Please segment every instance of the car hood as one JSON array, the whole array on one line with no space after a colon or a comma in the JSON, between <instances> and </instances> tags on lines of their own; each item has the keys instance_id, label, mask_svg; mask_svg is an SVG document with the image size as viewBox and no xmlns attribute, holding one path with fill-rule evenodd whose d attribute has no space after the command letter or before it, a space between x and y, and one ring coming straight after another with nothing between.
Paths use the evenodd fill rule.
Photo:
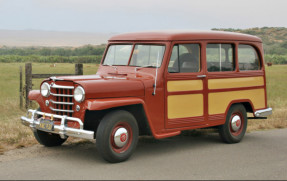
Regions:
<instances>
[{"instance_id":1,"label":"car hood","mask_svg":"<svg viewBox=\"0 0 287 181\"><path fill-rule=\"evenodd\" d=\"M95 74L97 75L72 76L64 77L56 77L58 78L67 81L72 81L76 84L78 84L83 87L85 91L85 95L86 99L102 98L123 97L139 97L144 96L145 92L145 87L143 83L142 78L137 78L135 77L133 78L123 74L113 75L101 75Z\"/></svg>"}]
</instances>

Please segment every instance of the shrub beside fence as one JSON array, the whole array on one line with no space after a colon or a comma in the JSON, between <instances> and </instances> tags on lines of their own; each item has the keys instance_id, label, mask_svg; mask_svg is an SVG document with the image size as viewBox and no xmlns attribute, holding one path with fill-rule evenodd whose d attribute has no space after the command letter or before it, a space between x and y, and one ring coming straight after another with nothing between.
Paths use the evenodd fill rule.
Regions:
<instances>
[{"instance_id":1,"label":"shrub beside fence","mask_svg":"<svg viewBox=\"0 0 287 181\"><path fill-rule=\"evenodd\" d=\"M7 63L21 62L23 63L27 62L42 63L94 63L99 64L101 60L102 56L98 55L78 56L45 56L31 55L27 56L11 55L1 55L0 58L0 62Z\"/></svg>"}]
</instances>

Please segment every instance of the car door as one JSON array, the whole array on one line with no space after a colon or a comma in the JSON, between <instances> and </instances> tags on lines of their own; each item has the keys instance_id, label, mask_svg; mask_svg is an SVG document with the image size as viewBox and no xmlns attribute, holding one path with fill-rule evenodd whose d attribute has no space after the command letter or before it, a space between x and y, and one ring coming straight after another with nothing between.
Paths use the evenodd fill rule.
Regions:
<instances>
[{"instance_id":1,"label":"car door","mask_svg":"<svg viewBox=\"0 0 287 181\"><path fill-rule=\"evenodd\" d=\"M204 124L207 109L206 100L206 91L207 87L206 83L205 64L201 62L205 57L205 49L202 48L203 44L196 42L174 42L172 45L172 51L170 55L170 59L168 64L168 68L166 74L166 100L165 98L166 111L165 128L173 128L188 127L200 125Z\"/></svg>"}]
</instances>

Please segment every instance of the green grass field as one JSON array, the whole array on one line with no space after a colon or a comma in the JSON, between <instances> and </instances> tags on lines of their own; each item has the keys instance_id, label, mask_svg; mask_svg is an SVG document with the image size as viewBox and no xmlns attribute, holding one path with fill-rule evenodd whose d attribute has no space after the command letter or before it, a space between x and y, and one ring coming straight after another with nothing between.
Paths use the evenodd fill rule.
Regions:
<instances>
[{"instance_id":1,"label":"green grass field","mask_svg":"<svg viewBox=\"0 0 287 181\"><path fill-rule=\"evenodd\" d=\"M22 125L20 121L20 116L26 114L26 111L19 109L19 66L23 66L23 71L25 65L20 63L0 63L0 116L1 120L0 133L0 152L4 150L27 146L37 143L34 138L30 129ZM271 67L266 67L267 75L268 102L269 106L273 108L273 115L266 120L249 120L248 131L257 130L279 128L287 127L287 80L287 65L276 65ZM56 67L51 67L49 63L33 63L33 73L74 73L74 64L56 64ZM99 65L93 64L84 64L84 74L95 74ZM39 85L43 79L33 79L33 89L39 89Z\"/></svg>"}]
</instances>

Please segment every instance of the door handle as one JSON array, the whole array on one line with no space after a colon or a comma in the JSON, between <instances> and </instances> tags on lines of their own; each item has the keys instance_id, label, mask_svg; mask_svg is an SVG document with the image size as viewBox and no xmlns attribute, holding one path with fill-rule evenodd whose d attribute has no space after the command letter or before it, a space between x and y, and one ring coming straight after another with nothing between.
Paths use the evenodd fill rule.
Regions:
<instances>
[{"instance_id":1,"label":"door handle","mask_svg":"<svg viewBox=\"0 0 287 181\"><path fill-rule=\"evenodd\" d=\"M207 76L205 75L197 75L197 78L205 78Z\"/></svg>"}]
</instances>

